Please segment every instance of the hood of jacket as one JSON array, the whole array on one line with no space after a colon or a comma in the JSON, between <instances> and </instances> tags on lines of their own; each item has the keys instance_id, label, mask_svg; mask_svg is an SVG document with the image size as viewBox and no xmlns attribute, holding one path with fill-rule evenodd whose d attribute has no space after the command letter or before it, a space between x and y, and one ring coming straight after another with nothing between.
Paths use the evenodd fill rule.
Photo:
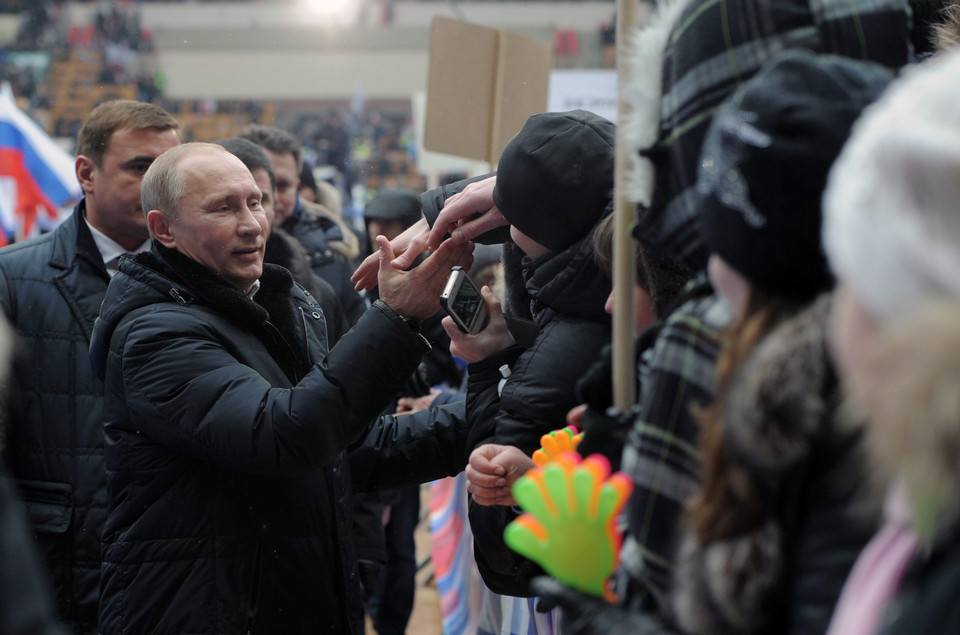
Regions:
<instances>
[{"instance_id":1,"label":"hood of jacket","mask_svg":"<svg viewBox=\"0 0 960 635\"><path fill-rule=\"evenodd\" d=\"M653 18L631 35L625 64L624 96L631 106L621 125L628 152L622 153L628 157L625 196L638 205L638 222L634 232L641 243L673 255L695 271L705 266L708 254L695 226L698 208L695 188L703 138L717 107L768 60L787 48L800 48L876 62L895 70L912 61L911 10L906 0L879 0L869 5L838 0L735 0L716 4L701 0L673 0L659 3Z\"/></svg>"},{"instance_id":2,"label":"hood of jacket","mask_svg":"<svg viewBox=\"0 0 960 635\"><path fill-rule=\"evenodd\" d=\"M90 348L92 364L97 375L103 380L111 336L123 317L141 308L161 303L194 304L213 308L221 312L231 320L251 330L259 328L272 319L285 334L297 333L291 322L295 318L283 309L282 298L287 297L293 285L292 275L283 267L264 264L260 289L253 300L221 277L177 251L168 249L154 242L152 251L143 252L121 262L120 270L111 281L104 298L100 314L95 323Z\"/></svg>"},{"instance_id":3,"label":"hood of jacket","mask_svg":"<svg viewBox=\"0 0 960 635\"><path fill-rule=\"evenodd\" d=\"M588 235L562 252L547 255L535 260L525 257L522 266L523 283L531 300L531 315L543 326L553 315L560 314L568 317L596 322L608 323L611 318L603 309L612 287L609 277L599 268L594 255L594 234L592 230Z\"/></svg>"}]
</instances>

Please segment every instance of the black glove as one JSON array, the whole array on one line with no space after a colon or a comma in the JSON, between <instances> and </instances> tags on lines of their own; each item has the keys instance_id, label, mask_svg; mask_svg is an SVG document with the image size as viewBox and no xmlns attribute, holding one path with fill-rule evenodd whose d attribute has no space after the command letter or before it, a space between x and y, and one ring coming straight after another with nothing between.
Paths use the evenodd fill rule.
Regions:
<instances>
[{"instance_id":1,"label":"black glove","mask_svg":"<svg viewBox=\"0 0 960 635\"><path fill-rule=\"evenodd\" d=\"M594 635L598 633L605 635L671 635L677 632L671 630L656 616L640 613L629 612L623 607L611 604L602 599L585 594L571 588L548 576L538 576L531 581L530 586L534 594L540 598L537 608L538 612L559 606L563 614L563 631L565 635Z\"/></svg>"},{"instance_id":2,"label":"black glove","mask_svg":"<svg viewBox=\"0 0 960 635\"><path fill-rule=\"evenodd\" d=\"M613 404L612 374L612 345L608 344L603 347L599 358L577 382L576 389L579 399L602 413Z\"/></svg>"},{"instance_id":3,"label":"black glove","mask_svg":"<svg viewBox=\"0 0 960 635\"><path fill-rule=\"evenodd\" d=\"M585 457L598 453L604 455L610 462L612 472L619 471L624 446L636 415L635 408L624 412L611 407L604 411L600 411L589 405L583 414L583 438L577 449L580 454Z\"/></svg>"}]
</instances>

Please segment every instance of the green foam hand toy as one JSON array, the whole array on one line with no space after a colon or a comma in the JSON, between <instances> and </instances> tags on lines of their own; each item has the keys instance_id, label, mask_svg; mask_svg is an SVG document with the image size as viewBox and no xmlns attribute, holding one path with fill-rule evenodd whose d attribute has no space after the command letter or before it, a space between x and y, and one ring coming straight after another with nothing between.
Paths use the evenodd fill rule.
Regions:
<instances>
[{"instance_id":1,"label":"green foam hand toy","mask_svg":"<svg viewBox=\"0 0 960 635\"><path fill-rule=\"evenodd\" d=\"M541 437L541 448L535 451L532 456L535 465L540 466L546 464L564 452L575 451L584 435L578 431L575 426L568 426L559 430L555 430Z\"/></svg>"},{"instance_id":2,"label":"green foam hand toy","mask_svg":"<svg viewBox=\"0 0 960 635\"><path fill-rule=\"evenodd\" d=\"M620 472L610 475L609 461L601 455L592 455L583 461L574 451L559 455L550 462L532 469L514 483L512 490L513 496L525 513L508 525L504 533L504 541L513 550L538 564L553 577L567 585L588 594L613 600L608 581L617 566L622 537L615 525L615 519L624 506L632 488L632 481Z\"/></svg>"}]
</instances>

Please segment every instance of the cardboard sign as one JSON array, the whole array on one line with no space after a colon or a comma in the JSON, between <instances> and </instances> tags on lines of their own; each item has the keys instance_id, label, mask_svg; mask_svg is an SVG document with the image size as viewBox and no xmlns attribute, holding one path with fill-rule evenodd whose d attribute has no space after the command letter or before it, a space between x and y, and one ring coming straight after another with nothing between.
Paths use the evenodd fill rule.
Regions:
<instances>
[{"instance_id":1,"label":"cardboard sign","mask_svg":"<svg viewBox=\"0 0 960 635\"><path fill-rule=\"evenodd\" d=\"M424 147L428 150L496 163L504 146L516 134L531 115L546 111L549 79L552 62L550 46L547 42L497 29L489 28L437 16L432 23Z\"/></svg>"}]
</instances>

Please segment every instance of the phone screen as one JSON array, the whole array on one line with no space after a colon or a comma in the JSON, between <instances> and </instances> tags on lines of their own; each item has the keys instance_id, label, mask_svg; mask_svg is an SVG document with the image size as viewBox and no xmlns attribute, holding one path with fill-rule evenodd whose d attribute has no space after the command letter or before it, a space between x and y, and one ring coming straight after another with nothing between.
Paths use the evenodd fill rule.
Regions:
<instances>
[{"instance_id":1,"label":"phone screen","mask_svg":"<svg viewBox=\"0 0 960 635\"><path fill-rule=\"evenodd\" d=\"M453 299L453 304L452 308L458 315L470 320L475 319L480 306L483 302L483 298L479 291L471 281L465 275L462 284L458 292ZM467 327L472 327L473 323L468 323Z\"/></svg>"},{"instance_id":2,"label":"phone screen","mask_svg":"<svg viewBox=\"0 0 960 635\"><path fill-rule=\"evenodd\" d=\"M474 333L485 328L489 317L480 291L473 283L461 267L455 266L452 270L440 299L441 304L463 332Z\"/></svg>"}]
</instances>

